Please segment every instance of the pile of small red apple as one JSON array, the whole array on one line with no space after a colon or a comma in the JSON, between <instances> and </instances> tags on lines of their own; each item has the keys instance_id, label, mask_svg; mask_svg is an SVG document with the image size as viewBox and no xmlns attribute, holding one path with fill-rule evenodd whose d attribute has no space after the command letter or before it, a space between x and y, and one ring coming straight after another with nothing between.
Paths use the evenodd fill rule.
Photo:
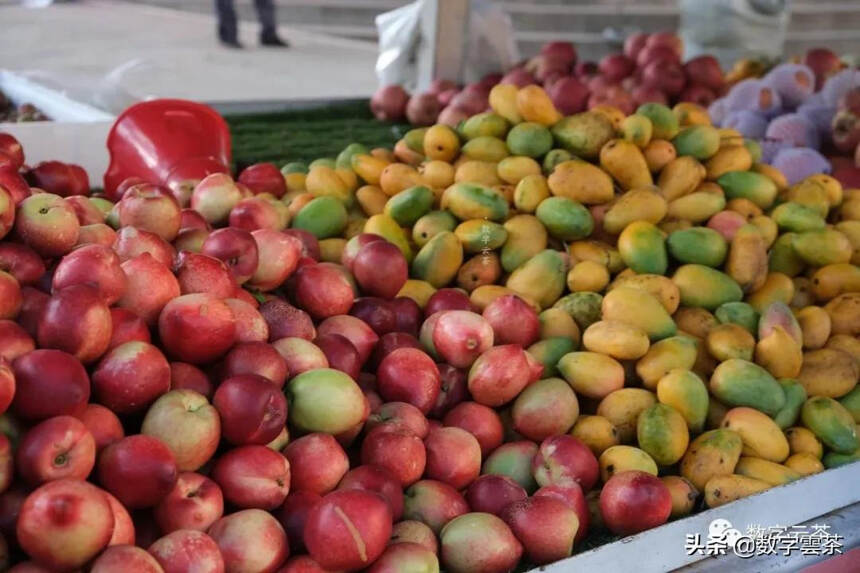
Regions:
<instances>
[{"instance_id":1,"label":"pile of small red apple","mask_svg":"<svg viewBox=\"0 0 860 573\"><path fill-rule=\"evenodd\" d=\"M607 55L598 63L578 60L575 46L567 42L552 42L544 45L539 55L515 67L504 74L491 74L477 82L461 88L447 80L435 80L427 92L410 97L402 87L390 85L381 87L371 100L371 108L378 119L393 121L407 120L413 125L431 125L438 122L454 126L461 120L487 110L489 90L498 83L522 86L533 84L543 85L559 112L569 115L600 105L612 105L629 115L640 105L647 102L669 104L680 101L692 102L706 107L723 92L725 79L717 58L705 54L682 63L683 49L681 39L671 31L651 34L634 34L625 40L623 52Z\"/></svg>"},{"instance_id":2,"label":"pile of small red apple","mask_svg":"<svg viewBox=\"0 0 860 573\"><path fill-rule=\"evenodd\" d=\"M0 562L16 573L89 570L96 573L201 572L439 571L510 571L521 563L541 564L565 558L588 531L592 519L585 495L598 483L598 463L590 448L558 428L558 417L540 394L514 411L510 425L519 437L506 437L498 407L510 402L541 376L542 368L524 349L538 338L540 326L535 310L516 296L500 297L479 314L462 291L439 289L422 310L414 300L395 296L407 279L407 263L399 249L376 235L359 234L347 243L342 265L320 261L319 243L308 232L284 229L284 176L270 163L248 167L235 182L228 174L213 173L190 187L169 189L130 178L109 197L91 196L78 168L54 161L25 170L23 150L11 136L0 136L0 365ZM624 472L612 477L593 501L608 528L621 535L665 523L671 510L670 492L658 478L641 472Z\"/></svg>"}]
</instances>

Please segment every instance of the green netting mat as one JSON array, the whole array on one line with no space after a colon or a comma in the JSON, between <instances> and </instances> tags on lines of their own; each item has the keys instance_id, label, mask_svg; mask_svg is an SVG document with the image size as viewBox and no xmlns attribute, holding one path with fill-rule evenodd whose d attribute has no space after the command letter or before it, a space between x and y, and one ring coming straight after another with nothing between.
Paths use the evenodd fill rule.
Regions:
<instances>
[{"instance_id":1,"label":"green netting mat","mask_svg":"<svg viewBox=\"0 0 860 573\"><path fill-rule=\"evenodd\" d=\"M238 170L253 163L263 161L272 162L279 166L292 161L308 162L323 157L336 157L341 150L351 143L358 142L370 148L380 146L391 147L409 129L408 125L381 122L373 118L367 102L349 102L310 109L269 113L224 116L231 129L234 161Z\"/></svg>"}]
</instances>

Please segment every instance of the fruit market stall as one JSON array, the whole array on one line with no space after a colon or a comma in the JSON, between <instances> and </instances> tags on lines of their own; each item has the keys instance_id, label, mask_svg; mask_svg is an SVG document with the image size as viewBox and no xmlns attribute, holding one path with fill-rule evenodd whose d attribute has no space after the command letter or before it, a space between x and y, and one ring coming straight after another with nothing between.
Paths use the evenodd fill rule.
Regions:
<instances>
[{"instance_id":1,"label":"fruit market stall","mask_svg":"<svg viewBox=\"0 0 860 573\"><path fill-rule=\"evenodd\" d=\"M860 75L846 64L806 53L802 63L742 63L727 76L706 57L683 63L675 34L642 36L594 67L578 61L574 45L553 43L533 61L466 86L436 81L431 92L413 95L386 85L373 99L267 109L259 102L227 102L222 110L179 98L137 102L113 119L97 142L76 141L104 166L87 165L49 133L28 140L3 127L0 142L0 528L0 570L26 571L213 571L429 571L705 570L712 563L764 570L795 569L858 546L860 454L860 189L852 183ZM803 527L819 552L767 558L763 540Z\"/></svg>"},{"instance_id":2,"label":"fruit market stall","mask_svg":"<svg viewBox=\"0 0 860 573\"><path fill-rule=\"evenodd\" d=\"M525 86L456 130L443 124L405 132L390 150L351 143L334 158L283 166L257 162L229 175L232 152L226 123L209 109L176 99L139 104L121 116L107 141L112 155L103 194L90 196L69 165L23 167L24 154L12 138L3 139L6 234L18 241L4 244L4 379L14 385L8 401L24 436L17 447L15 475L31 489L27 496L12 537L27 557L62 568L132 557L179 568L175 543L202 543L207 559L267 559L270 565L310 563L336 569L395 567L413 559L458 571L536 566L574 557L555 568L636 558L644 545L662 547L650 571L691 564L681 535L700 533L717 517L742 529L757 518L788 527L857 502L856 478L857 290L855 195L830 176L815 173L790 186L781 173L751 160L756 149L711 125L703 108L649 103L619 121L607 109L561 118L538 88ZM57 495L75 495L100 513L103 526L74 555L45 542L38 507ZM69 464L40 466L32 460L56 432L74 432ZM102 552L117 532L113 511L155 518L133 525L139 550L122 545ZM626 137L625 124L656 126L663 154L646 154L651 138ZM189 488L202 492L192 519L173 503ZM347 515L366 549L357 552L353 532L327 522L329 513ZM166 134L160 121L182 111L185 131ZM34 373L56 367L63 391ZM492 136L517 155L493 157ZM396 536L410 541L385 548L397 514ZM249 472L267 485L251 488L239 477ZM139 376L132 395L121 372ZM501 113L513 110L528 121L507 121ZM49 390L59 398L49 405L36 398ZM816 503L787 503L804 494ZM275 534L272 547L254 541Z\"/></svg>"}]
</instances>

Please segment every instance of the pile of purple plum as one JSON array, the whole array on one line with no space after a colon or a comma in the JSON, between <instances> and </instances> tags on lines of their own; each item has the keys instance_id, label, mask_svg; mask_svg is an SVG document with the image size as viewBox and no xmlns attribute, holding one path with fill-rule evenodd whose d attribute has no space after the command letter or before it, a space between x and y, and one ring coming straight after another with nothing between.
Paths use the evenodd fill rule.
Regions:
<instances>
[{"instance_id":1,"label":"pile of purple plum","mask_svg":"<svg viewBox=\"0 0 860 573\"><path fill-rule=\"evenodd\" d=\"M790 185L816 173L830 173L832 168L829 156L833 154L853 154L860 138L860 121L851 129L834 129L834 125L844 125L844 115L850 112L851 102L860 96L860 69L844 69L832 75L816 90L816 75L810 67L796 63L785 63L774 67L765 77L747 79L738 83L721 98L713 102L709 110L713 122L721 127L735 129L748 138L757 140L761 144L762 154L761 161L772 165L784 172Z\"/></svg>"}]
</instances>

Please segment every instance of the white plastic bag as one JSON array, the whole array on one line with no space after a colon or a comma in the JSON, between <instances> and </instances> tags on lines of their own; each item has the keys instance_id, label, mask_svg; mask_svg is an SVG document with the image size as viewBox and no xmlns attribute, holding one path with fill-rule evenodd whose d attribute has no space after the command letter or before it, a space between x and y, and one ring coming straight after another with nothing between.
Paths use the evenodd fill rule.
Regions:
<instances>
[{"instance_id":1,"label":"white plastic bag","mask_svg":"<svg viewBox=\"0 0 860 573\"><path fill-rule=\"evenodd\" d=\"M460 78L445 78L460 82L474 82L489 73L507 70L519 61L519 53L515 42L513 26L509 16L491 0L471 0L468 32L463 52L463 64ZM421 18L430 0L417 0L409 5L378 15L375 21L379 38L379 54L376 66L376 72L380 85L398 84L413 90L418 80L417 64L419 51L424 44L422 35L431 31L422 32Z\"/></svg>"},{"instance_id":2,"label":"white plastic bag","mask_svg":"<svg viewBox=\"0 0 860 573\"><path fill-rule=\"evenodd\" d=\"M504 72L520 61L519 52L516 43L512 21L508 15L494 3L489 0L472 0L467 42L463 82L468 83L477 81L489 73Z\"/></svg>"},{"instance_id":3,"label":"white plastic bag","mask_svg":"<svg viewBox=\"0 0 860 573\"><path fill-rule=\"evenodd\" d=\"M419 0L413 3L379 15L375 19L379 40L379 53L376 65L376 73L381 85L412 85L415 80L415 47L420 36L419 29L420 18L423 7L423 0Z\"/></svg>"}]
</instances>

